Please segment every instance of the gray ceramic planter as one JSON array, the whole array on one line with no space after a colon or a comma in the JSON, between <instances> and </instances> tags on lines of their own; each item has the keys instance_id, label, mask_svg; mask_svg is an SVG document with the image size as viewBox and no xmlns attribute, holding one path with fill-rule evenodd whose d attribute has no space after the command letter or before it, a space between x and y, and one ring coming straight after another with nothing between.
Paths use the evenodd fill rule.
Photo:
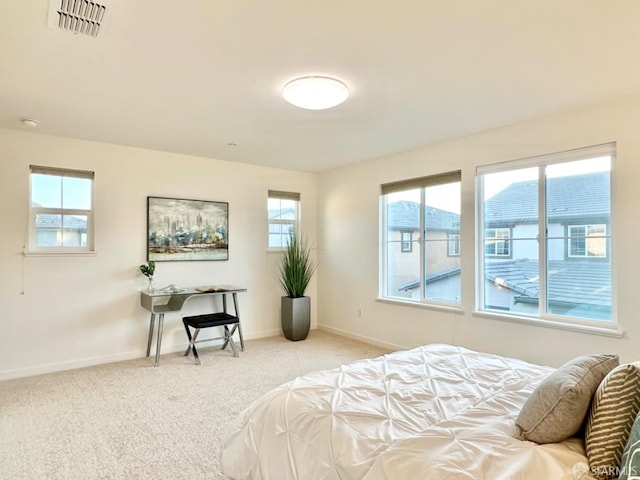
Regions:
<instances>
[{"instance_id":1,"label":"gray ceramic planter","mask_svg":"<svg viewBox=\"0 0 640 480\"><path fill-rule=\"evenodd\" d=\"M308 335L310 328L310 297L302 297L294 298L283 296L281 299L281 318L283 333L287 339L294 341L304 340Z\"/></svg>"}]
</instances>

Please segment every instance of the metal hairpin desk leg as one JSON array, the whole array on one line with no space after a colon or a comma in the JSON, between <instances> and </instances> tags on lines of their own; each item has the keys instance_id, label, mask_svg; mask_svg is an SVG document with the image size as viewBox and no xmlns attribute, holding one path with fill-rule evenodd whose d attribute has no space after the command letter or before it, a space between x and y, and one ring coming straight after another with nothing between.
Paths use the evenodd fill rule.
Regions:
<instances>
[{"instance_id":1,"label":"metal hairpin desk leg","mask_svg":"<svg viewBox=\"0 0 640 480\"><path fill-rule=\"evenodd\" d=\"M239 318L240 320L240 315L238 305L237 297L237 293L233 291L232 295L234 306L235 312L235 316ZM239 333L240 340L241 346L241 350L243 351L245 350L244 343L240 321L239 321L237 325Z\"/></svg>"},{"instance_id":2,"label":"metal hairpin desk leg","mask_svg":"<svg viewBox=\"0 0 640 480\"><path fill-rule=\"evenodd\" d=\"M157 334L157 340L155 358L154 367L157 367L159 364L159 358L161 347L163 329L164 317L164 313L160 313L162 314L159 314L159 318Z\"/></svg>"},{"instance_id":3,"label":"metal hairpin desk leg","mask_svg":"<svg viewBox=\"0 0 640 480\"><path fill-rule=\"evenodd\" d=\"M148 342L147 346L146 357L150 357L150 352L152 340L154 326L155 320L155 314L151 312L150 320L150 324L148 336Z\"/></svg>"}]
</instances>

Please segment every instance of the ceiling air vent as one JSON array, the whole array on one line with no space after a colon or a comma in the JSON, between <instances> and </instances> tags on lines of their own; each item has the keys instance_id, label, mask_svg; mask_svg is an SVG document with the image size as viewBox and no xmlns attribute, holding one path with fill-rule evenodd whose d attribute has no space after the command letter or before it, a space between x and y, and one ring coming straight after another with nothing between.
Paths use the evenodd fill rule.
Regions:
<instances>
[{"instance_id":1,"label":"ceiling air vent","mask_svg":"<svg viewBox=\"0 0 640 480\"><path fill-rule=\"evenodd\" d=\"M76 33L94 37L98 35L105 16L106 6L90 0L50 0L49 9L49 25L58 28Z\"/></svg>"}]
</instances>

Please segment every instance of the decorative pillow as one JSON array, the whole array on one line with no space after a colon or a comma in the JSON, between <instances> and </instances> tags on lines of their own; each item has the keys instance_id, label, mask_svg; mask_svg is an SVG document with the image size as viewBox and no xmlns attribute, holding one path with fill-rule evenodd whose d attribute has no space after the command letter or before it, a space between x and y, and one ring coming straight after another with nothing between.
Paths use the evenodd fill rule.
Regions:
<instances>
[{"instance_id":1,"label":"decorative pillow","mask_svg":"<svg viewBox=\"0 0 640 480\"><path fill-rule=\"evenodd\" d=\"M588 412L592 397L598 386L608 373L620 363L617 355L595 354L577 357L559 368L544 379L532 393L525 403L516 421L517 432L516 437L522 440L527 440L539 443L553 443L561 441L575 435L580 429Z\"/></svg>"},{"instance_id":2,"label":"decorative pillow","mask_svg":"<svg viewBox=\"0 0 640 480\"><path fill-rule=\"evenodd\" d=\"M585 432L585 447L592 474L599 479L615 478L621 461L622 453L635 418L640 410L640 363L623 364L611 371L605 378L597 389L591 405Z\"/></svg>"},{"instance_id":3,"label":"decorative pillow","mask_svg":"<svg viewBox=\"0 0 640 480\"><path fill-rule=\"evenodd\" d=\"M624 448L619 473L619 480L628 480L640 477L640 414L636 416L636 417L630 433L629 438Z\"/></svg>"}]
</instances>

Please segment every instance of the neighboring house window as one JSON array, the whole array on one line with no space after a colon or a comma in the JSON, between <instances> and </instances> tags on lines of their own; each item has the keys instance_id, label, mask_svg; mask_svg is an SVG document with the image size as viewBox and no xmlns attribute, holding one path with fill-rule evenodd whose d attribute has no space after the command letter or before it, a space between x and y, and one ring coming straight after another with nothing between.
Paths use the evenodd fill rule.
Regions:
<instances>
[{"instance_id":1,"label":"neighboring house window","mask_svg":"<svg viewBox=\"0 0 640 480\"><path fill-rule=\"evenodd\" d=\"M448 256L460 256L460 234L448 234Z\"/></svg>"},{"instance_id":2,"label":"neighboring house window","mask_svg":"<svg viewBox=\"0 0 640 480\"><path fill-rule=\"evenodd\" d=\"M406 253L412 251L412 232L401 232L401 251Z\"/></svg>"},{"instance_id":3,"label":"neighboring house window","mask_svg":"<svg viewBox=\"0 0 640 480\"><path fill-rule=\"evenodd\" d=\"M268 247L276 249L284 248L287 244L290 235L297 230L299 222L300 198L299 193L268 190Z\"/></svg>"},{"instance_id":4,"label":"neighboring house window","mask_svg":"<svg viewBox=\"0 0 640 480\"><path fill-rule=\"evenodd\" d=\"M452 234L457 235L458 245L460 240L460 185L461 173L458 171L381 185L381 226L382 230L380 296L384 298L411 300L432 304L460 305L460 257L449 255Z\"/></svg>"},{"instance_id":5,"label":"neighboring house window","mask_svg":"<svg viewBox=\"0 0 640 480\"><path fill-rule=\"evenodd\" d=\"M509 228L489 228L485 230L485 255L499 257L510 257L510 238L511 234Z\"/></svg>"},{"instance_id":6,"label":"neighboring house window","mask_svg":"<svg viewBox=\"0 0 640 480\"><path fill-rule=\"evenodd\" d=\"M606 238L606 225L600 224L598 225L573 225L568 227L568 257L607 257Z\"/></svg>"},{"instance_id":7,"label":"neighboring house window","mask_svg":"<svg viewBox=\"0 0 640 480\"><path fill-rule=\"evenodd\" d=\"M478 168L478 241L479 269L476 284L479 311L494 312L513 317L560 323L612 328L616 327L612 288L611 241L612 237L611 214L611 171L615 156L615 143L580 149Z\"/></svg>"},{"instance_id":8,"label":"neighboring house window","mask_svg":"<svg viewBox=\"0 0 640 480\"><path fill-rule=\"evenodd\" d=\"M94 172L35 166L30 166L30 211L29 234L29 252L89 252L94 250L93 231L93 192Z\"/></svg>"}]
</instances>

